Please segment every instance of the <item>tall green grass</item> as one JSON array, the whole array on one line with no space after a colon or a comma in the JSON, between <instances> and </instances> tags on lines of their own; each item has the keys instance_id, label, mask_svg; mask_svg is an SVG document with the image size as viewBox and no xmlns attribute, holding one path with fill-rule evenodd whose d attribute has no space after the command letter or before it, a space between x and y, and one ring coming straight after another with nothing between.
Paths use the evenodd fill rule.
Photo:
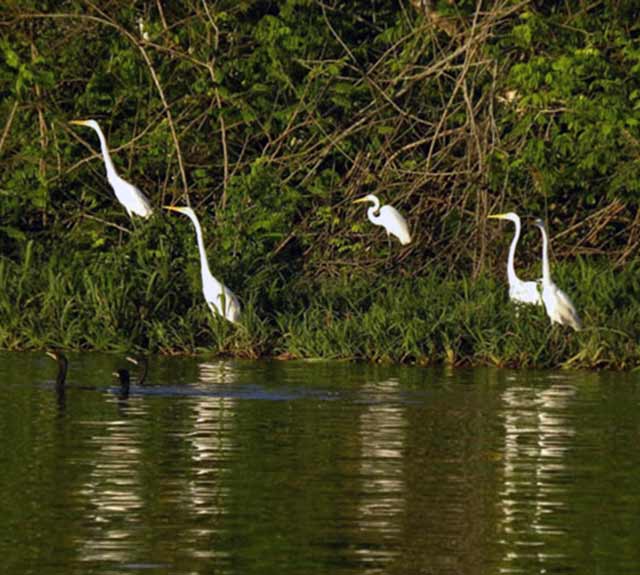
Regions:
<instances>
[{"instance_id":1,"label":"tall green grass","mask_svg":"<svg viewBox=\"0 0 640 575\"><path fill-rule=\"evenodd\" d=\"M585 329L578 333L550 324L542 308L517 308L508 302L505 281L491 276L448 278L444 270L436 269L419 278L395 277L374 280L359 276L313 281L281 276L275 267L248 277L244 285L230 285L242 298L244 314L242 325L234 326L211 315L202 298L198 262L191 243L167 239L162 230L133 232L140 236L103 252L61 250L51 253L31 242L18 262L0 258L0 348L12 350L54 347L77 350L87 349L112 351L139 350L166 353L195 353L206 350L225 355L256 357L268 355L301 358L347 358L425 364L478 365L631 369L640 365L640 283L637 265L616 271L606 262L577 261L553 267L555 281L570 294L583 318Z\"/></svg>"}]
</instances>

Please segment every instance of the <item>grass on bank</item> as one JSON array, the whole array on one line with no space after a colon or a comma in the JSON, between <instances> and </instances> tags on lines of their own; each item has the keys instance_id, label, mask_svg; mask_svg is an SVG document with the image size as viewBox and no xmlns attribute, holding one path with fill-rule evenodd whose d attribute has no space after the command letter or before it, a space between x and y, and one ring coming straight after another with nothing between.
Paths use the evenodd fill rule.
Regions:
<instances>
[{"instance_id":1,"label":"grass on bank","mask_svg":"<svg viewBox=\"0 0 640 575\"><path fill-rule=\"evenodd\" d=\"M193 353L204 350L244 357L275 355L296 358L348 358L426 364L484 365L542 367L574 367L630 369L640 365L640 289L637 265L616 271L605 262L592 263L582 260L553 267L554 278L571 296L583 318L585 329L577 334L567 328L551 327L543 310L529 307L518 310L508 302L506 280L486 275L474 280L465 277L445 279L443 271L436 269L418 278L393 277L385 281L357 277L311 282L295 279L287 282L276 273L249 277L245 286L230 285L241 297L244 313L241 327L212 317L200 292L199 264L193 253L193 245L182 245L157 234L150 246L149 239L128 242L104 252L57 252L49 254L29 243L20 262L0 258L0 348L14 350L54 347L75 350L127 351L134 349L165 353ZM213 273L225 278L211 261Z\"/></svg>"}]
</instances>

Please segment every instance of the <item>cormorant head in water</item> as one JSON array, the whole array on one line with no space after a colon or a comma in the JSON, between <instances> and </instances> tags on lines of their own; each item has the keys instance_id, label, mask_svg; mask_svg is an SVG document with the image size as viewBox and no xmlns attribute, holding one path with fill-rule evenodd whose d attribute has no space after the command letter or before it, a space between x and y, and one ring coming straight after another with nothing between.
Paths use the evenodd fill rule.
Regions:
<instances>
[{"instance_id":1,"label":"cormorant head in water","mask_svg":"<svg viewBox=\"0 0 640 575\"><path fill-rule=\"evenodd\" d=\"M148 369L148 360L144 357L139 357L127 356L126 359L129 362L139 367L139 370L137 378L137 385L144 385Z\"/></svg>"},{"instance_id":2,"label":"cormorant head in water","mask_svg":"<svg viewBox=\"0 0 640 575\"><path fill-rule=\"evenodd\" d=\"M130 378L129 371L122 368L113 373L114 376L118 376L120 383L120 398L126 398L129 396L130 386Z\"/></svg>"},{"instance_id":3,"label":"cormorant head in water","mask_svg":"<svg viewBox=\"0 0 640 575\"><path fill-rule=\"evenodd\" d=\"M67 359L63 353L59 351L55 350L46 351L46 355L56 361L58 365L58 371L56 381L56 385L60 387L64 386L66 378L68 363Z\"/></svg>"}]
</instances>

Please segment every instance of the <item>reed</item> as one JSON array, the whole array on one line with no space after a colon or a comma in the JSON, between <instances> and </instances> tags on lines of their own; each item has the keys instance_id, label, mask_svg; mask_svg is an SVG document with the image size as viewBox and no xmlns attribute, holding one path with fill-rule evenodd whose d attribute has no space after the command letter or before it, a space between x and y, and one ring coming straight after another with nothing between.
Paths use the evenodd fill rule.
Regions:
<instances>
[{"instance_id":1,"label":"reed","mask_svg":"<svg viewBox=\"0 0 640 575\"><path fill-rule=\"evenodd\" d=\"M0 259L0 348L11 350L56 347L65 349L114 351L137 350L165 353L197 353L205 350L228 356L350 359L428 364L630 369L640 366L640 285L637 265L615 270L608 262L579 259L554 266L555 281L570 293L583 318L586 329L578 333L550 325L542 308L517 308L508 301L505 283L488 274L473 280L466 277L447 277L445 270L436 268L422 276L373 280L360 274L339 279L309 281L279 274L277 268L248 278L245 287L232 285L243 300L243 323L237 327L211 315L201 296L197 260L179 240L170 242L159 232L151 246L145 234L106 252L46 253L42 247L29 241L19 262Z\"/></svg>"}]
</instances>

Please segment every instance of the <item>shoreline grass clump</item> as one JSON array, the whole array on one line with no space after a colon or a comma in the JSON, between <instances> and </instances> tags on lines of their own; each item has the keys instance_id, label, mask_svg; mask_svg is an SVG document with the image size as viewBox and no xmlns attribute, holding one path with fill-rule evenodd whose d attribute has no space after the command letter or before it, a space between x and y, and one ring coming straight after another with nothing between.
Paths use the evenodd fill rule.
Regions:
<instances>
[{"instance_id":1,"label":"shoreline grass clump","mask_svg":"<svg viewBox=\"0 0 640 575\"><path fill-rule=\"evenodd\" d=\"M432 364L631 369L640 365L640 285L636 266L617 271L605 260L588 262L582 258L553 268L556 279L572 296L584 319L585 329L576 333L550 324L542 307L513 305L508 299L506 282L482 273L477 279L452 276L448 270L435 267L421 276L392 276L386 280L364 274L312 280L266 273L237 288L245 308L241 325L235 326L212 316L201 296L196 254L182 251L181 240L170 244L162 223L154 228L155 247L149 248L146 233L108 251L50 254L33 242L28 244L21 263L0 258L0 348L11 350L58 348L73 350L127 351L136 349L166 354L212 352L227 356L348 359L428 365Z\"/></svg>"}]
</instances>

